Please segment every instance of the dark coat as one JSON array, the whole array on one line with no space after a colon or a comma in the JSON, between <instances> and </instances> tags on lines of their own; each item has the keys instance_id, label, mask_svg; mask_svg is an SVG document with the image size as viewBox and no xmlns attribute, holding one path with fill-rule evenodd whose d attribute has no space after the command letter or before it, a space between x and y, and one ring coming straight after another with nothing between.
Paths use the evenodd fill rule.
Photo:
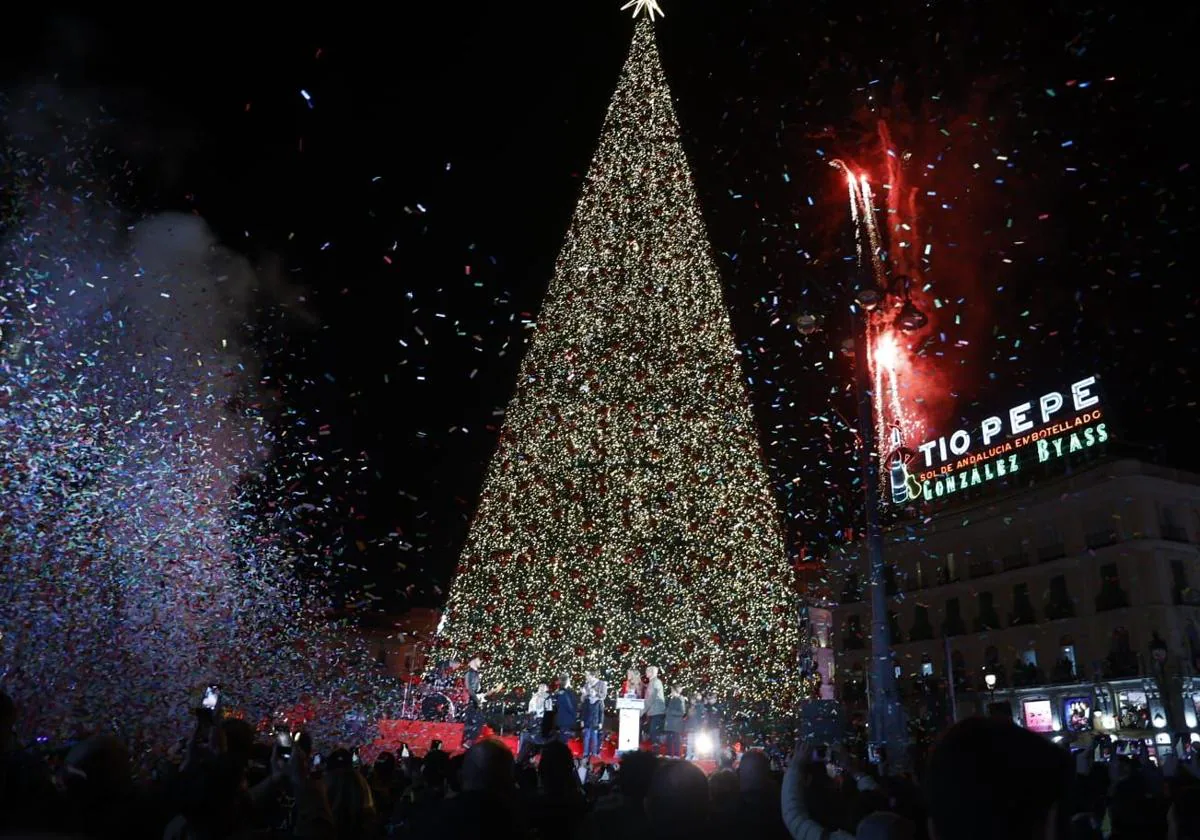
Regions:
<instances>
[{"instance_id":1,"label":"dark coat","mask_svg":"<svg viewBox=\"0 0 1200 840\"><path fill-rule=\"evenodd\" d=\"M578 722L578 700L573 690L564 687L555 694L555 727L560 730L570 730L575 728Z\"/></svg>"},{"instance_id":2,"label":"dark coat","mask_svg":"<svg viewBox=\"0 0 1200 840\"><path fill-rule=\"evenodd\" d=\"M666 709L665 731L670 732L682 732L684 728L684 719L686 712L686 700L682 697L671 697L667 700Z\"/></svg>"}]
</instances>

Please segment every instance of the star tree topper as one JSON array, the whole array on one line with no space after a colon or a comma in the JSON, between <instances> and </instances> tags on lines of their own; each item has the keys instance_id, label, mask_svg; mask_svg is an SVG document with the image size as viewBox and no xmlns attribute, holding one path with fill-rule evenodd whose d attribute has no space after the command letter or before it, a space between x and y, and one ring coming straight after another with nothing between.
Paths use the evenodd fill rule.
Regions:
<instances>
[{"instance_id":1,"label":"star tree topper","mask_svg":"<svg viewBox=\"0 0 1200 840\"><path fill-rule=\"evenodd\" d=\"M665 17L665 12L660 8L658 0L630 0L622 6L622 10L633 8L633 17L638 17L642 11L646 11L649 17L652 22L656 20L656 15Z\"/></svg>"}]
</instances>

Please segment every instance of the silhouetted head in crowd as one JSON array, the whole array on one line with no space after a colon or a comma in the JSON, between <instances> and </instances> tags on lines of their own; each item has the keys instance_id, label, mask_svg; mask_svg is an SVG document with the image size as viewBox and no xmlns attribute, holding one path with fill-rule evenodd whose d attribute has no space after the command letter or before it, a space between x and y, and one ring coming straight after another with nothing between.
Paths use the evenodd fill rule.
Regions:
<instances>
[{"instance_id":1,"label":"silhouetted head in crowd","mask_svg":"<svg viewBox=\"0 0 1200 840\"><path fill-rule=\"evenodd\" d=\"M1113 838L1161 837L1166 832L1165 815L1153 803L1146 776L1135 769L1131 775L1122 778L1113 786L1109 799L1109 813Z\"/></svg>"},{"instance_id":2,"label":"silhouetted head in crowd","mask_svg":"<svg viewBox=\"0 0 1200 840\"><path fill-rule=\"evenodd\" d=\"M880 811L868 815L858 823L854 833L855 840L913 840L916 835L915 825L910 821L894 813Z\"/></svg>"},{"instance_id":3,"label":"silhouetted head in crowd","mask_svg":"<svg viewBox=\"0 0 1200 840\"><path fill-rule=\"evenodd\" d=\"M345 767L326 774L326 783L328 802L339 837L366 837L375 826L376 814L373 794L365 778L354 767Z\"/></svg>"},{"instance_id":4,"label":"silhouetted head in crowd","mask_svg":"<svg viewBox=\"0 0 1200 840\"><path fill-rule=\"evenodd\" d=\"M424 758L421 767L421 778L429 787L440 788L447 782L449 774L449 756L442 750L429 750Z\"/></svg>"},{"instance_id":5,"label":"silhouetted head in crowd","mask_svg":"<svg viewBox=\"0 0 1200 840\"><path fill-rule=\"evenodd\" d=\"M651 753L643 751L638 751L624 754L619 763L618 785L622 794L627 798L637 801L643 801L648 794L657 768L657 758Z\"/></svg>"},{"instance_id":6,"label":"silhouetted head in crowd","mask_svg":"<svg viewBox=\"0 0 1200 840\"><path fill-rule=\"evenodd\" d=\"M750 750L743 755L738 769L739 784L742 792L758 791L770 788L772 781L771 777L770 762L765 753L759 750Z\"/></svg>"},{"instance_id":7,"label":"silhouetted head in crowd","mask_svg":"<svg viewBox=\"0 0 1200 840\"><path fill-rule=\"evenodd\" d=\"M226 718L221 724L226 743L226 751L244 761L248 760L255 746L256 736L254 726L244 720L234 718Z\"/></svg>"},{"instance_id":8,"label":"silhouetted head in crowd","mask_svg":"<svg viewBox=\"0 0 1200 840\"><path fill-rule=\"evenodd\" d=\"M651 834L670 837L691 837L708 829L710 807L708 781L703 772L692 763L684 761L665 761L656 769L645 804L646 812L650 822Z\"/></svg>"},{"instance_id":9,"label":"silhouetted head in crowd","mask_svg":"<svg viewBox=\"0 0 1200 840\"><path fill-rule=\"evenodd\" d=\"M1175 791L1167 818L1168 827L1167 840L1200 840L1200 785L1193 783Z\"/></svg>"},{"instance_id":10,"label":"silhouetted head in crowd","mask_svg":"<svg viewBox=\"0 0 1200 840\"><path fill-rule=\"evenodd\" d=\"M543 747L538 767L538 774L542 789L551 794L561 794L574 788L578 783L578 777L575 772L573 757L569 748L559 741L552 741Z\"/></svg>"},{"instance_id":11,"label":"silhouetted head in crowd","mask_svg":"<svg viewBox=\"0 0 1200 840\"><path fill-rule=\"evenodd\" d=\"M89 796L102 798L125 793L132 784L130 759L128 751L121 740L110 734L92 737L70 749L66 757L65 763L68 769L68 778L77 789L86 790Z\"/></svg>"},{"instance_id":12,"label":"silhouetted head in crowd","mask_svg":"<svg viewBox=\"0 0 1200 840\"><path fill-rule=\"evenodd\" d=\"M378 781L385 782L391 780L395 773L396 767L396 762L395 755L389 751L383 751L377 756L373 766L373 774Z\"/></svg>"},{"instance_id":13,"label":"silhouetted head in crowd","mask_svg":"<svg viewBox=\"0 0 1200 840\"><path fill-rule=\"evenodd\" d=\"M737 774L733 770L724 769L714 773L709 778L709 783L711 806L714 812L727 814L736 811L740 797L740 782Z\"/></svg>"},{"instance_id":14,"label":"silhouetted head in crowd","mask_svg":"<svg viewBox=\"0 0 1200 840\"><path fill-rule=\"evenodd\" d=\"M502 796L511 793L514 787L514 764L512 752L501 742L491 739L486 739L477 743L468 751L464 760L462 775L462 785L464 793L484 793L496 796Z\"/></svg>"},{"instance_id":15,"label":"silhouetted head in crowd","mask_svg":"<svg viewBox=\"0 0 1200 840\"><path fill-rule=\"evenodd\" d=\"M1041 737L1007 721L972 717L953 726L937 743L929 763L927 778L931 840L1051 840L1057 836L1060 803L1066 794L1073 771L1070 755Z\"/></svg>"},{"instance_id":16,"label":"silhouetted head in crowd","mask_svg":"<svg viewBox=\"0 0 1200 840\"><path fill-rule=\"evenodd\" d=\"M460 753L451 757L448 764L447 784L451 793L458 794L462 792L462 774L465 757L465 753Z\"/></svg>"},{"instance_id":17,"label":"silhouetted head in crowd","mask_svg":"<svg viewBox=\"0 0 1200 840\"><path fill-rule=\"evenodd\" d=\"M234 755L228 753L205 760L191 776L189 784L183 787L181 810L187 821L190 835L202 837L225 837L234 832L239 823L243 774L243 763Z\"/></svg>"}]
</instances>

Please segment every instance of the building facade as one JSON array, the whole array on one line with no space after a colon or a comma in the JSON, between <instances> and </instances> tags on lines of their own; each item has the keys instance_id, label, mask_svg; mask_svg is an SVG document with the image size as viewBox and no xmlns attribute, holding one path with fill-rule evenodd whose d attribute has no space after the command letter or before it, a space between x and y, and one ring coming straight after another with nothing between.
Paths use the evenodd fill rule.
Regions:
<instances>
[{"instance_id":1,"label":"building facade","mask_svg":"<svg viewBox=\"0 0 1200 840\"><path fill-rule=\"evenodd\" d=\"M371 657L391 675L401 680L416 681L423 677L429 669L428 655L441 617L440 611L432 608L413 608L399 615L369 615L363 617L360 627L369 649Z\"/></svg>"},{"instance_id":2,"label":"building facade","mask_svg":"<svg viewBox=\"0 0 1200 840\"><path fill-rule=\"evenodd\" d=\"M1062 727L1071 714L1063 704L1077 697L1090 697L1089 714L1120 723L1142 714L1153 729L1157 708L1164 725L1180 731L1197 725L1192 679L1200 670L1200 476L1126 459L1101 463L1020 491L943 509L924 519L891 529L885 539L886 587L895 669L912 714L945 720L980 711L990 702L1011 702L1019 723ZM868 577L865 557L833 583L840 602L834 613L835 685L848 712L865 705L870 621Z\"/></svg>"}]
</instances>

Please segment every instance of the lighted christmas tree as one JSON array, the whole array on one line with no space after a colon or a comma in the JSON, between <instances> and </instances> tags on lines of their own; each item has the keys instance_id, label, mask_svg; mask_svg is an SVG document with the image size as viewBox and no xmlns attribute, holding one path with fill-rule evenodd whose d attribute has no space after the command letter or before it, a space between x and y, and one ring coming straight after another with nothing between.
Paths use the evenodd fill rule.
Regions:
<instances>
[{"instance_id":1,"label":"lighted christmas tree","mask_svg":"<svg viewBox=\"0 0 1200 840\"><path fill-rule=\"evenodd\" d=\"M489 684L528 689L563 671L577 675L592 667L617 682L629 667L659 664L667 684L780 705L791 702L800 686L797 607L776 504L764 466L731 328L648 14L637 21L631 51L621 75L505 421L450 594L442 639L455 656L484 655ZM637 10L658 11L656 3L642 1Z\"/></svg>"}]
</instances>

